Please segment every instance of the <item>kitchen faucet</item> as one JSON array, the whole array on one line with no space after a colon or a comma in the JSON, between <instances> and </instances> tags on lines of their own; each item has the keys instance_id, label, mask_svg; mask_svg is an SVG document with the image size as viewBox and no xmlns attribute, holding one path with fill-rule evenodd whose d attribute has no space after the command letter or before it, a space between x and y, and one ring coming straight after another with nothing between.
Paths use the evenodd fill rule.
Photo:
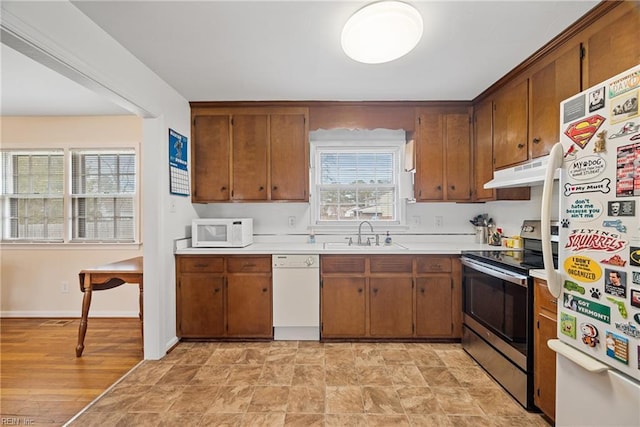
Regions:
<instances>
[{"instance_id":1,"label":"kitchen faucet","mask_svg":"<svg viewBox=\"0 0 640 427\"><path fill-rule=\"evenodd\" d=\"M372 224L368 221L363 221L359 224L358 231L358 238L357 243L358 245L362 245L362 236L361 231L362 225L366 223L367 224L369 225L372 235L374 232ZM370 242L368 239L369 244L370 246Z\"/></svg>"}]
</instances>

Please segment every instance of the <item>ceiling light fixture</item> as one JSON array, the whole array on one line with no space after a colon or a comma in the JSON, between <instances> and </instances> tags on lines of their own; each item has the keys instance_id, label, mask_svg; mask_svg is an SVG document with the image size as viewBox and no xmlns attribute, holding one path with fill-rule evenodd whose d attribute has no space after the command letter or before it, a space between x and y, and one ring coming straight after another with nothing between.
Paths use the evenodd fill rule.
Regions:
<instances>
[{"instance_id":1,"label":"ceiling light fixture","mask_svg":"<svg viewBox=\"0 0 640 427\"><path fill-rule=\"evenodd\" d=\"M398 1L380 1L366 6L360 9L349 18L343 29L341 38L342 48L347 55L356 61L369 64L375 64L389 62L406 55L416 46L422 37L423 29L423 21L419 12L411 5Z\"/></svg>"}]
</instances>

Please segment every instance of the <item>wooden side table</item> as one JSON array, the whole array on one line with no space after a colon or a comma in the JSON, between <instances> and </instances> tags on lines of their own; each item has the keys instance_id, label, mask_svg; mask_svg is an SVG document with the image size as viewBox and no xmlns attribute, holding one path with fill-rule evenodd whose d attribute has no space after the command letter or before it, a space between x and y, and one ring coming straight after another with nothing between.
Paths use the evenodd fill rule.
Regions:
<instances>
[{"instance_id":1,"label":"wooden side table","mask_svg":"<svg viewBox=\"0 0 640 427\"><path fill-rule=\"evenodd\" d=\"M79 276L80 289L84 294L82 308L82 316L80 321L76 351L76 356L80 357L84 349L84 340L86 335L88 315L91 302L92 292L97 291L111 289L122 285L126 283L139 285L139 316L141 323L141 328L143 332L143 256L132 258L88 269L84 269L80 271Z\"/></svg>"}]
</instances>

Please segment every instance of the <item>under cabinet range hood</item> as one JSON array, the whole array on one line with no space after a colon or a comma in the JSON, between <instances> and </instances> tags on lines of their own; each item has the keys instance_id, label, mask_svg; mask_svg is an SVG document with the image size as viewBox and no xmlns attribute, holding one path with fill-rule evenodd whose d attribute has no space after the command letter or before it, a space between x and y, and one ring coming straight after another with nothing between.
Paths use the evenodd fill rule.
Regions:
<instances>
[{"instance_id":1,"label":"under cabinet range hood","mask_svg":"<svg viewBox=\"0 0 640 427\"><path fill-rule=\"evenodd\" d=\"M547 166L549 162L549 155L537 158L529 162L509 168L494 171L494 179L484 184L484 189L536 186L543 185L545 177ZM555 174L555 179L558 179L558 170Z\"/></svg>"}]
</instances>

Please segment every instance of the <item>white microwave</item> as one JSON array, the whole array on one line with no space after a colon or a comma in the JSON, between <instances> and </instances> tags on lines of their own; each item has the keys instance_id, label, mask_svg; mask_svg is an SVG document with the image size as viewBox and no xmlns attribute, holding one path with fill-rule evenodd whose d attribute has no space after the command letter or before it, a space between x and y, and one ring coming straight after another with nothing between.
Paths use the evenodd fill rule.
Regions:
<instances>
[{"instance_id":1,"label":"white microwave","mask_svg":"<svg viewBox=\"0 0 640 427\"><path fill-rule=\"evenodd\" d=\"M244 247L253 243L253 218L208 218L206 219L194 219L192 222L192 247Z\"/></svg>"}]
</instances>

